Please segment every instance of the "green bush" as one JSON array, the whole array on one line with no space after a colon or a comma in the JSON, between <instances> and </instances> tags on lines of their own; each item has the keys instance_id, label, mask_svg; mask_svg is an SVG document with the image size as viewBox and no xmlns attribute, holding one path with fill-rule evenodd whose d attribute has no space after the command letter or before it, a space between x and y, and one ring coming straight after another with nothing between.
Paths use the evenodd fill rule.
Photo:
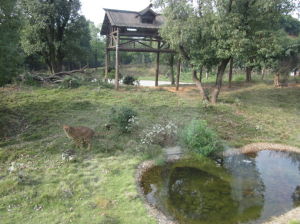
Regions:
<instances>
[{"instance_id":1,"label":"green bush","mask_svg":"<svg viewBox=\"0 0 300 224\"><path fill-rule=\"evenodd\" d=\"M123 84L128 85L134 85L134 83L136 80L137 79L132 76L128 75L129 76L125 76L123 79Z\"/></svg>"},{"instance_id":2,"label":"green bush","mask_svg":"<svg viewBox=\"0 0 300 224\"><path fill-rule=\"evenodd\" d=\"M137 114L135 111L130 108L126 107L123 107L119 108L113 108L111 109L110 118L110 123L117 127L120 131L124 133L128 133L132 131L133 129L137 124Z\"/></svg>"},{"instance_id":3,"label":"green bush","mask_svg":"<svg viewBox=\"0 0 300 224\"><path fill-rule=\"evenodd\" d=\"M39 77L32 74L28 73L24 73L26 74L21 78L23 83L26 85L31 86L40 86L42 82L39 78L37 78Z\"/></svg>"},{"instance_id":4,"label":"green bush","mask_svg":"<svg viewBox=\"0 0 300 224\"><path fill-rule=\"evenodd\" d=\"M245 81L245 77L242 75L237 75L233 77L233 81L240 82Z\"/></svg>"},{"instance_id":5,"label":"green bush","mask_svg":"<svg viewBox=\"0 0 300 224\"><path fill-rule=\"evenodd\" d=\"M214 154L219 151L223 150L223 147L216 133L208 127L206 121L202 120L193 120L190 124L185 127L182 133L182 136L184 144L186 145L188 149L199 154L206 156L210 156Z\"/></svg>"},{"instance_id":6,"label":"green bush","mask_svg":"<svg viewBox=\"0 0 300 224\"><path fill-rule=\"evenodd\" d=\"M115 69L113 69L109 71L108 76L107 78L111 80L114 80L115 78ZM121 80L123 76L119 71L119 79Z\"/></svg>"}]
</instances>

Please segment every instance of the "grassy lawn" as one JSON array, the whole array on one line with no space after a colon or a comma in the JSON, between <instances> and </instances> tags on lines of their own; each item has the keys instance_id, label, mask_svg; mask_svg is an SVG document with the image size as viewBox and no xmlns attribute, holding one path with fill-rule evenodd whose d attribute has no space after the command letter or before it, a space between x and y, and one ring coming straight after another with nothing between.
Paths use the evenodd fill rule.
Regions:
<instances>
[{"instance_id":1,"label":"grassy lawn","mask_svg":"<svg viewBox=\"0 0 300 224\"><path fill-rule=\"evenodd\" d=\"M76 89L61 89L54 87L39 87L15 86L0 89L0 216L1 224L12 223L41 223L45 224L62 223L144 224L157 223L148 214L136 189L134 175L138 164L154 155L151 150L155 151L158 146L150 146L145 151L141 145L141 139L145 135L143 131L148 129L155 124L165 124L168 120L174 122L180 129L192 119L205 119L211 128L215 130L229 147L238 147L248 143L265 141L292 145L300 147L300 87L276 89L271 85L257 83L241 87L237 86L230 90L225 90L221 93L219 105L213 106L202 104L197 90L191 89L183 93L170 92L163 89L127 87L122 88L119 92L94 84L82 86ZM103 126L108 122L111 108L116 106L126 106L136 111L139 119L138 127L129 134L122 134L114 128L107 132ZM63 134L62 124L87 126L106 135L94 138L92 150L75 148L74 144ZM76 150L76 161L62 161L62 153L70 149Z\"/></svg>"}]
</instances>

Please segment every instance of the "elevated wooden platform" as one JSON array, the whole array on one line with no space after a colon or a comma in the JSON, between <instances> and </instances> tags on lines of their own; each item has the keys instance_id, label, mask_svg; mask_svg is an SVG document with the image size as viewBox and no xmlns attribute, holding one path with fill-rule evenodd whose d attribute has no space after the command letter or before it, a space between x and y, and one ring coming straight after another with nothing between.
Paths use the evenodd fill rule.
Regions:
<instances>
[{"instance_id":1,"label":"elevated wooden platform","mask_svg":"<svg viewBox=\"0 0 300 224\"><path fill-rule=\"evenodd\" d=\"M158 14L151 9L152 5L151 3L147 8L139 12L110 9L103 9L106 11L101 31L101 35L106 35L106 48L105 71L105 76L107 80L110 61L110 52L115 51L115 89L119 89L119 52L143 52L156 53L156 65L155 86L158 86L159 67L160 55L162 53L166 53L171 54L172 59L170 61L172 77L174 77L173 66L175 51L171 49L169 45L159 36L159 29L164 22L164 18L162 15ZM179 84L179 72L177 75L177 89Z\"/></svg>"}]
</instances>

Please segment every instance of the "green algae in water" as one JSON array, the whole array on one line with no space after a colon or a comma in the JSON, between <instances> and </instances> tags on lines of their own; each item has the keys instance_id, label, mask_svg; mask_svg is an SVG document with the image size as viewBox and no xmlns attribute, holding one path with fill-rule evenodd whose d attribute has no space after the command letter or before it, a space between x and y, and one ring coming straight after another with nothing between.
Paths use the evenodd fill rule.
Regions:
<instances>
[{"instance_id":1,"label":"green algae in water","mask_svg":"<svg viewBox=\"0 0 300 224\"><path fill-rule=\"evenodd\" d=\"M186 224L214 224L220 223L224 224L247 223L262 223L272 216L276 216L284 213L300 204L300 158L299 154L286 153L265 150L255 154L247 155L242 154L230 156L224 158L218 162L204 158L199 160L183 160L163 166L154 167L145 174L142 179L142 185L148 202L162 211L166 214L175 218L179 223Z\"/></svg>"},{"instance_id":2,"label":"green algae in water","mask_svg":"<svg viewBox=\"0 0 300 224\"><path fill-rule=\"evenodd\" d=\"M238 209L238 203L233 200L230 193L231 191L231 187L229 183L217 177L195 168L184 167L186 168L175 168L170 178L169 187L168 207L171 213L175 215L175 217L183 223L187 222L192 223L197 223L197 220L206 220L206 223L222 223L223 219L229 221L233 215L237 213Z\"/></svg>"}]
</instances>

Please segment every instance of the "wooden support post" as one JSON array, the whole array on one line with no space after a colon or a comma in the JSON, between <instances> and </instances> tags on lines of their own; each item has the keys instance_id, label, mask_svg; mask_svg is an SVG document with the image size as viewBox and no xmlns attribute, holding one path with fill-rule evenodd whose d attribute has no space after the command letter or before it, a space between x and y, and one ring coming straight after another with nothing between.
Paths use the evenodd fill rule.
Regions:
<instances>
[{"instance_id":1,"label":"wooden support post","mask_svg":"<svg viewBox=\"0 0 300 224\"><path fill-rule=\"evenodd\" d=\"M156 63L156 67L155 82L155 87L159 86L158 85L159 70L159 65L160 53L158 52L157 54ZM160 43L158 40L158 50L160 49Z\"/></svg>"},{"instance_id":2,"label":"wooden support post","mask_svg":"<svg viewBox=\"0 0 300 224\"><path fill-rule=\"evenodd\" d=\"M115 43L116 51L115 51L116 53L115 58L116 56L115 61L115 89L118 90L119 88L119 28L117 28L116 38Z\"/></svg>"},{"instance_id":3,"label":"wooden support post","mask_svg":"<svg viewBox=\"0 0 300 224\"><path fill-rule=\"evenodd\" d=\"M171 79L171 85L175 85L174 69L173 64L174 66L174 54L171 54L170 65Z\"/></svg>"},{"instance_id":4,"label":"wooden support post","mask_svg":"<svg viewBox=\"0 0 300 224\"><path fill-rule=\"evenodd\" d=\"M181 66L181 61L182 60L178 59L177 66L177 70L176 85L176 91L180 90L179 89L179 82L180 78Z\"/></svg>"},{"instance_id":5,"label":"wooden support post","mask_svg":"<svg viewBox=\"0 0 300 224\"><path fill-rule=\"evenodd\" d=\"M106 38L106 43L105 58L105 81L106 83L108 79L109 65L109 53L108 49L109 45L109 35L107 35Z\"/></svg>"}]
</instances>

